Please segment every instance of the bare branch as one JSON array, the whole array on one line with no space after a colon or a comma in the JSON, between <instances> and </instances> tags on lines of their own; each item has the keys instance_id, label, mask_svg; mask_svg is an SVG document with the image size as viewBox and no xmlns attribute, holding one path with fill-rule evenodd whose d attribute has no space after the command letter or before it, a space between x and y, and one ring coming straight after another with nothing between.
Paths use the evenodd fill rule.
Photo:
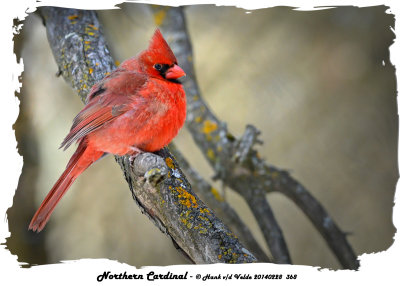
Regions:
<instances>
[{"instance_id":1,"label":"bare branch","mask_svg":"<svg viewBox=\"0 0 400 286\"><path fill-rule=\"evenodd\" d=\"M176 53L179 63L187 74L184 84L188 102L188 116L186 124L196 143L216 173L216 178L220 178L225 184L240 194L245 198L259 222L274 258L277 262L290 263L290 259L284 239L280 229L273 216L265 196L268 192L277 191L282 193L295 202L312 221L315 226L320 232L344 268L356 269L360 266L356 257L345 237L317 200L312 197L306 189L286 172L268 165L258 154L253 145L258 143L255 127L247 127L245 134L237 140L228 130L226 124L220 121L211 111L202 98L196 79L193 66L193 54L182 8L152 6L155 20L160 26L164 35L166 35ZM256 197L261 198L263 195L262 206L264 212L251 207L255 202L250 199ZM329 221L331 227L326 228L316 216L324 213L325 222ZM301 186L302 193L307 195L300 196L296 191ZM311 206L315 206L324 212L315 212ZM339 236L342 239L336 240Z\"/></svg>"},{"instance_id":2,"label":"bare branch","mask_svg":"<svg viewBox=\"0 0 400 286\"><path fill-rule=\"evenodd\" d=\"M191 45L186 26L184 15L181 7L173 8L174 7L151 6L153 10L155 19L163 19L160 23L160 27L163 33L171 43L172 48L177 56L179 65L184 69L187 75L183 82L187 96L188 110L188 114L186 125L189 129L195 141L203 153L216 172L216 178L220 178L230 187L240 193L255 192L260 192L252 187L254 186L251 172L243 167L239 169L233 170L234 165L232 159L234 153L234 137L227 131L226 124L222 124L210 110L202 100L200 96L200 92L196 81L192 62L193 58ZM290 258L282 232L272 213L272 212L263 215L272 215L268 220L271 223L267 226L269 230L274 229L272 237L269 231L263 231L265 237L275 261L279 263L291 263ZM243 171L247 174L242 185L232 184L230 177L236 178L236 175ZM267 199L264 199L264 204L268 205Z\"/></svg>"},{"instance_id":3,"label":"bare branch","mask_svg":"<svg viewBox=\"0 0 400 286\"><path fill-rule=\"evenodd\" d=\"M179 162L181 167L185 172L191 181L193 188L204 200L222 221L225 222L256 257L261 262L270 262L270 260L261 248L244 222L240 218L236 212L225 200L216 189L211 186L198 172L191 167L185 158L172 142L169 147Z\"/></svg>"},{"instance_id":4,"label":"bare branch","mask_svg":"<svg viewBox=\"0 0 400 286\"><path fill-rule=\"evenodd\" d=\"M133 174L124 172L130 167L129 158L121 157L116 160L124 166L123 170L134 197L143 212L164 232L168 234L195 263L214 263L218 262L235 263L251 262L256 259L239 243L237 238L191 190L189 183L179 168L175 159L165 147L155 155L151 153L145 153L138 156L134 162Z\"/></svg>"},{"instance_id":5,"label":"bare branch","mask_svg":"<svg viewBox=\"0 0 400 286\"><path fill-rule=\"evenodd\" d=\"M359 262L346 238L346 234L340 230L331 217L318 201L299 183L295 180L285 171L279 171L279 181L282 183L275 182L273 189L285 195L289 198L304 212L327 242L333 253L335 253L339 261L345 268L356 269L359 267Z\"/></svg>"},{"instance_id":6,"label":"bare branch","mask_svg":"<svg viewBox=\"0 0 400 286\"><path fill-rule=\"evenodd\" d=\"M160 230L170 236L174 243L195 263L232 263L255 262L255 257L241 245L236 237L192 191L189 184L174 158L166 147L156 154L148 153L142 154L135 159L133 166L131 166L127 157L115 157L123 171L134 199L141 209ZM115 68L104 38L96 13L92 11L46 7L42 7L40 11L46 25L49 42L60 71L63 76L78 93L83 101L93 84Z\"/></svg>"}]
</instances>

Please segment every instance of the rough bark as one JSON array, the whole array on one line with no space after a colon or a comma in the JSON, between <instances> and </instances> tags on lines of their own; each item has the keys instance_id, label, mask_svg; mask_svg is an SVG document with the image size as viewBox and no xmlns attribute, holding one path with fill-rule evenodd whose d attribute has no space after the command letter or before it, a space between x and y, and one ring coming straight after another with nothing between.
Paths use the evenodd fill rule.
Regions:
<instances>
[{"instance_id":1,"label":"rough bark","mask_svg":"<svg viewBox=\"0 0 400 286\"><path fill-rule=\"evenodd\" d=\"M269 165L261 157L255 149L254 145L261 142L257 139L259 132L254 126L248 125L243 135L239 138L235 138L229 131L225 123L219 120L208 107L202 97L196 79L193 64L193 56L190 39L186 27L183 7L174 7L152 6L154 20L168 40L177 57L179 65L185 70L187 77L183 82L187 96L188 106L188 115L186 124L194 140L216 173L214 179L219 179L233 190L239 193L246 200L257 220L276 263L291 263L290 256L281 230L269 205L266 194L270 192L280 192L290 199L306 214L323 237L344 268L355 269L359 268L359 262L344 234L338 227L319 202L298 182L285 171Z\"/></svg>"},{"instance_id":2,"label":"rough bark","mask_svg":"<svg viewBox=\"0 0 400 286\"><path fill-rule=\"evenodd\" d=\"M210 184L193 168L189 164L186 159L174 144L170 144L169 147L171 151L177 159L181 167L185 172L191 183L193 188L196 192L216 214L220 219L230 227L235 234L237 234L240 240L256 257L261 262L270 262L269 258L261 248L249 229L236 212L219 192Z\"/></svg>"},{"instance_id":3,"label":"rough bark","mask_svg":"<svg viewBox=\"0 0 400 286\"><path fill-rule=\"evenodd\" d=\"M196 263L232 263L255 262L255 257L246 249L242 245L236 237L193 192L190 185L175 159L166 147L156 154L146 153L139 155L132 164L127 157L116 157L116 161L120 164L134 199L141 209L160 230L170 236L176 246L192 261ZM49 42L59 69L59 73L69 83L84 101L91 86L115 68L114 62L107 47L96 13L92 11L48 7L44 7L39 10L46 26Z\"/></svg>"}]
</instances>

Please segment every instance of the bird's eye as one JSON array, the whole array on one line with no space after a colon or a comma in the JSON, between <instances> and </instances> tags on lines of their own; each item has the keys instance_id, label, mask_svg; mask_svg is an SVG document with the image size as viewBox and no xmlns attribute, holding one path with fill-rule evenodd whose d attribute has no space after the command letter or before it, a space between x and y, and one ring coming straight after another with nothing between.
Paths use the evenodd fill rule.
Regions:
<instances>
[{"instance_id":1,"label":"bird's eye","mask_svg":"<svg viewBox=\"0 0 400 286\"><path fill-rule=\"evenodd\" d=\"M162 65L160 64L156 64L155 63L154 68L159 71L162 69Z\"/></svg>"}]
</instances>

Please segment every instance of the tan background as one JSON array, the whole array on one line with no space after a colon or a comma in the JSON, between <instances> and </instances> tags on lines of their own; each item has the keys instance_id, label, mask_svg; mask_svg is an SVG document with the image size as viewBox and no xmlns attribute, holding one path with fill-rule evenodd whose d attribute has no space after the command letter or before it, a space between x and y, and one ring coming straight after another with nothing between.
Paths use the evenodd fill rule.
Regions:
<instances>
[{"instance_id":1,"label":"tan background","mask_svg":"<svg viewBox=\"0 0 400 286\"><path fill-rule=\"evenodd\" d=\"M203 95L210 107L235 135L239 136L248 122L261 129L264 145L258 148L268 163L287 169L321 202L343 230L351 233L349 240L357 254L386 250L393 241L392 209L395 186L398 177L397 156L398 124L394 70L389 61L389 47L395 36L389 27L394 25L394 16L386 13L386 7L355 8L349 7L309 12L294 11L284 7L258 10L247 13L241 8L206 6L186 7L187 22L193 44L195 68ZM91 167L74 184L58 206L44 232L38 235L26 233L30 218L65 167L75 148L63 152L57 148L69 129L73 118L83 105L63 79L55 76L57 68L47 43L45 29L36 15L30 15L25 22L22 35L17 40L25 66L21 97L23 111L16 125L20 151L26 153L25 166L13 207L8 213L12 235L8 242L11 252L19 255L19 260L32 263L55 263L61 260L88 258L107 258L137 266L182 264L187 262L174 248L170 240L157 229L138 209L132 198L119 168L111 155ZM340 267L321 237L298 209L281 195L272 194L269 198L286 238L294 263L335 268ZM99 12L113 54L120 62L145 48L155 28L151 14L143 4L122 5L123 9ZM175 141L191 162L205 177L210 178L213 173L194 144L188 132L184 128ZM228 190L227 198L250 226L260 243L266 248L255 221L246 205L236 194Z\"/></svg>"}]
</instances>

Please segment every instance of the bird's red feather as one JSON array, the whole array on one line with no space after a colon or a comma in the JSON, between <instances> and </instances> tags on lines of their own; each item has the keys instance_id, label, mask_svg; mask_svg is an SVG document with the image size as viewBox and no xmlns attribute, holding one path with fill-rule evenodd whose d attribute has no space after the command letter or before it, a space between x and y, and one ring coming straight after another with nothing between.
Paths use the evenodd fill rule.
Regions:
<instances>
[{"instance_id":1,"label":"bird's red feather","mask_svg":"<svg viewBox=\"0 0 400 286\"><path fill-rule=\"evenodd\" d=\"M35 231L39 231L43 229L55 207L65 193L78 176L93 163L106 154L127 155L138 149L150 152L157 151L170 143L184 123L186 114L186 105L185 94L181 84L175 80L185 73L177 65L177 61L172 51L162 36L158 28L153 36L148 49L142 52L138 56L125 61L115 70L99 82L95 84L87 98L86 106L76 116L70 131L60 146L67 148L74 142L79 142L78 148L70 160L65 170L44 200L30 223L29 228ZM167 77L155 68L155 64L164 64L170 71Z\"/></svg>"}]
</instances>

